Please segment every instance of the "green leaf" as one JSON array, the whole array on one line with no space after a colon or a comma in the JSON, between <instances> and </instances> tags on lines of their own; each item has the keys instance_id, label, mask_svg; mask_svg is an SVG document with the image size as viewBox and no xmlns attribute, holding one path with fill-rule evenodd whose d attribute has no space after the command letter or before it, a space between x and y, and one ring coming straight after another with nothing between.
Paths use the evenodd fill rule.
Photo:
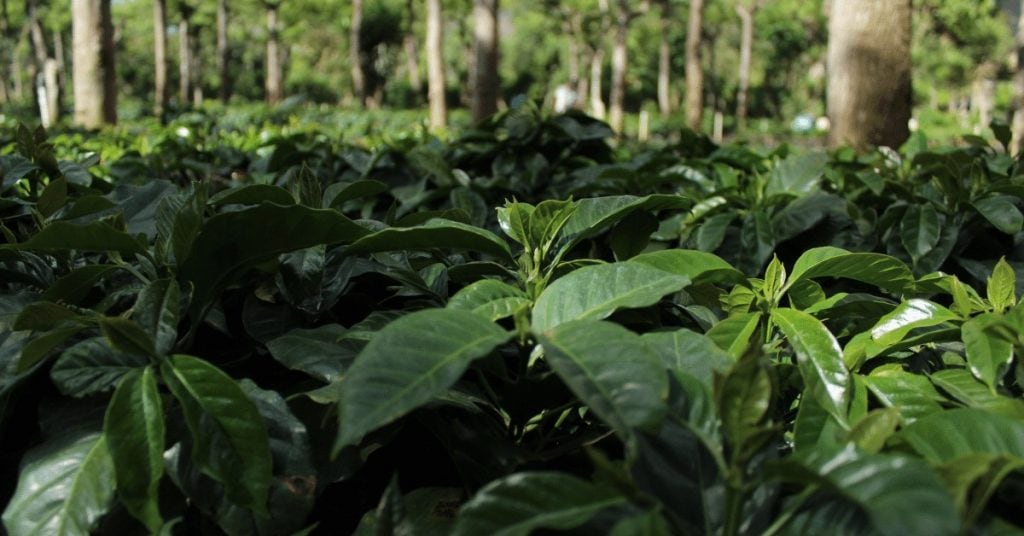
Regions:
<instances>
[{"instance_id":1,"label":"green leaf","mask_svg":"<svg viewBox=\"0 0 1024 536\"><path fill-rule=\"evenodd\" d=\"M665 415L668 386L667 373L659 358L647 347L639 336L620 326L609 322L584 320L566 323L543 333L536 333L548 363L575 395L627 442L631 441L634 429L650 430L656 428Z\"/></svg>"},{"instance_id":2,"label":"green leaf","mask_svg":"<svg viewBox=\"0 0 1024 536\"><path fill-rule=\"evenodd\" d=\"M486 230L455 221L435 218L418 227L398 228L387 228L368 235L354 242L346 251L350 254L365 254L385 251L447 248L466 249L485 253L506 259L511 259L512 255L507 243L499 237Z\"/></svg>"},{"instance_id":3,"label":"green leaf","mask_svg":"<svg viewBox=\"0 0 1024 536\"><path fill-rule=\"evenodd\" d=\"M1006 456L1024 460L1024 422L979 409L959 408L934 413L917 420L899 433L900 437L909 443L913 449L930 462L936 463L946 462L965 455L983 453Z\"/></svg>"},{"instance_id":4,"label":"green leaf","mask_svg":"<svg viewBox=\"0 0 1024 536\"><path fill-rule=\"evenodd\" d=\"M77 321L85 318L66 306L48 302L35 302L26 306L18 313L12 326L15 331L27 330L40 331L47 331L58 327L65 321Z\"/></svg>"},{"instance_id":5,"label":"green leaf","mask_svg":"<svg viewBox=\"0 0 1024 536\"><path fill-rule=\"evenodd\" d=\"M930 301L921 299L911 299L902 303L891 312L877 321L870 331L872 339L883 348L897 344L905 338L912 330L939 325L948 322L959 320L959 316L942 306Z\"/></svg>"},{"instance_id":6,"label":"green leaf","mask_svg":"<svg viewBox=\"0 0 1024 536\"><path fill-rule=\"evenodd\" d=\"M596 320L610 316L616 309L643 307L655 304L664 296L682 289L690 284L691 279L630 261L616 263L602 264L580 268L556 280L545 289L537 299L532 311L532 324L535 331L542 332L569 321L588 319Z\"/></svg>"},{"instance_id":7,"label":"green leaf","mask_svg":"<svg viewBox=\"0 0 1024 536\"><path fill-rule=\"evenodd\" d=\"M256 263L272 258L278 254L318 245L350 242L366 234L366 230L334 210L314 209L298 205L284 206L266 203L255 207L214 216L204 223L184 261L179 257L181 280L194 284L193 299L189 310L194 322L226 284Z\"/></svg>"},{"instance_id":8,"label":"green leaf","mask_svg":"<svg viewBox=\"0 0 1024 536\"><path fill-rule=\"evenodd\" d=\"M772 311L772 318L786 337L794 351L805 385L820 404L845 427L848 421L847 410L850 398L850 377L844 363L841 349L836 339L818 319L804 312L787 308L779 308Z\"/></svg>"},{"instance_id":9,"label":"green leaf","mask_svg":"<svg viewBox=\"0 0 1024 536\"><path fill-rule=\"evenodd\" d=\"M915 262L929 252L938 244L940 236L940 223L938 213L930 203L919 206L912 206L907 209L900 223L900 235L903 246Z\"/></svg>"},{"instance_id":10,"label":"green leaf","mask_svg":"<svg viewBox=\"0 0 1024 536\"><path fill-rule=\"evenodd\" d=\"M147 333L134 321L121 317L100 317L98 321L101 331L113 347L123 352L148 356L158 357L152 337Z\"/></svg>"},{"instance_id":11,"label":"green leaf","mask_svg":"<svg viewBox=\"0 0 1024 536\"><path fill-rule=\"evenodd\" d=\"M1014 270L1005 260L1005 258L1001 258L999 262L994 267L992 275L987 279L987 296L990 303L997 312L1002 312L1013 307L1016 303L1016 275Z\"/></svg>"},{"instance_id":12,"label":"green leaf","mask_svg":"<svg viewBox=\"0 0 1024 536\"><path fill-rule=\"evenodd\" d=\"M159 279L151 282L142 289L132 309L133 313L133 319L143 328L153 341L155 350L158 355L165 355L173 350L178 338L178 324L180 320L180 315L179 311L181 298L178 283L172 279Z\"/></svg>"},{"instance_id":13,"label":"green leaf","mask_svg":"<svg viewBox=\"0 0 1024 536\"><path fill-rule=\"evenodd\" d=\"M794 264L787 285L787 289L802 279L812 279L822 277L847 278L873 285L890 292L898 294L907 286L914 282L913 274L904 263L890 256L876 253L852 253L840 248L827 246L808 250L802 254Z\"/></svg>"},{"instance_id":14,"label":"green leaf","mask_svg":"<svg viewBox=\"0 0 1024 536\"><path fill-rule=\"evenodd\" d=\"M971 371L975 376L986 384L993 393L999 385L1000 380L1008 368L1013 358L1013 345L986 330L987 327L997 324L1000 319L996 315L988 314L982 314L969 320L962 325L961 332L968 364Z\"/></svg>"},{"instance_id":15,"label":"green leaf","mask_svg":"<svg viewBox=\"0 0 1024 536\"><path fill-rule=\"evenodd\" d=\"M790 533L820 533L824 527L815 525L828 518L828 533L865 533L876 532L883 535L902 536L913 534L952 535L958 532L959 524L952 499L944 488L938 476L922 460L902 455L870 454L859 453L852 445L836 452L815 451L801 460L792 459L781 464L774 472L787 480L803 481L820 487L819 500L810 500L806 509L791 520L788 528ZM817 514L825 515L825 519L814 519ZM871 527L857 527L866 521Z\"/></svg>"},{"instance_id":16,"label":"green leaf","mask_svg":"<svg viewBox=\"0 0 1024 536\"><path fill-rule=\"evenodd\" d=\"M50 251L73 250L95 252L115 251L123 255L140 254L145 254L147 250L146 245L140 242L134 237L125 232L118 230L105 222L97 221L81 225L60 221L50 224L27 240L17 245L17 249Z\"/></svg>"},{"instance_id":17,"label":"green leaf","mask_svg":"<svg viewBox=\"0 0 1024 536\"><path fill-rule=\"evenodd\" d=\"M454 536L526 536L539 529L568 530L581 525L603 510L625 504L627 499L612 489L593 484L567 474L551 472L520 472L493 482L482 489L462 507L453 532Z\"/></svg>"},{"instance_id":18,"label":"green leaf","mask_svg":"<svg viewBox=\"0 0 1024 536\"><path fill-rule=\"evenodd\" d=\"M717 346L709 337L686 329L648 333L641 336L644 343L661 358L662 363L670 370L684 372L710 385L715 372L721 373L727 371L733 361L730 355Z\"/></svg>"},{"instance_id":19,"label":"green leaf","mask_svg":"<svg viewBox=\"0 0 1024 536\"><path fill-rule=\"evenodd\" d=\"M646 512L622 519L613 526L609 536L670 536L672 533L666 520L657 510L651 510Z\"/></svg>"},{"instance_id":20,"label":"green leaf","mask_svg":"<svg viewBox=\"0 0 1024 536\"><path fill-rule=\"evenodd\" d=\"M56 212L66 204L68 200L68 185L65 177L59 177L49 183L40 195L36 205L39 212L44 218L48 218Z\"/></svg>"},{"instance_id":21,"label":"green leaf","mask_svg":"<svg viewBox=\"0 0 1024 536\"><path fill-rule=\"evenodd\" d=\"M93 432L46 443L28 453L19 473L17 487L3 514L4 526L11 536L36 535L73 536L90 534L113 503L115 487L114 469L104 436Z\"/></svg>"},{"instance_id":22,"label":"green leaf","mask_svg":"<svg viewBox=\"0 0 1024 536\"><path fill-rule=\"evenodd\" d=\"M1001 232L1012 235L1021 231L1024 226L1024 216L1013 201L1016 198L1009 196L994 196L977 200L971 203L978 213Z\"/></svg>"},{"instance_id":23,"label":"green leaf","mask_svg":"<svg viewBox=\"0 0 1024 536\"><path fill-rule=\"evenodd\" d=\"M779 162L773 167L765 188L765 197L781 194L787 194L797 196L813 192L825 171L828 158L825 153L809 152L804 154L793 155Z\"/></svg>"},{"instance_id":24,"label":"green leaf","mask_svg":"<svg viewBox=\"0 0 1024 536\"><path fill-rule=\"evenodd\" d=\"M326 382L330 382L340 379L344 371L352 364L361 346L353 341L342 341L348 331L343 326L336 324L328 324L314 329L294 329L282 336L268 342L267 347L274 359L290 369L301 371Z\"/></svg>"},{"instance_id":25,"label":"green leaf","mask_svg":"<svg viewBox=\"0 0 1024 536\"><path fill-rule=\"evenodd\" d=\"M766 416L771 403L772 393L772 382L766 367L758 358L747 358L737 362L716 386L715 398L722 424L728 438L736 449L742 449L746 441L757 434L758 428Z\"/></svg>"},{"instance_id":26,"label":"green leaf","mask_svg":"<svg viewBox=\"0 0 1024 536\"><path fill-rule=\"evenodd\" d=\"M497 208L497 216L498 222L503 232L513 240L527 248L533 248L538 245L530 243L529 224L531 216L535 209L535 207L526 203L507 202L505 206Z\"/></svg>"},{"instance_id":27,"label":"green leaf","mask_svg":"<svg viewBox=\"0 0 1024 536\"><path fill-rule=\"evenodd\" d=\"M527 229L529 245L533 248L541 248L547 251L564 225L574 212L576 208L576 202L565 200L546 200L537 204L530 214Z\"/></svg>"},{"instance_id":28,"label":"green leaf","mask_svg":"<svg viewBox=\"0 0 1024 536\"><path fill-rule=\"evenodd\" d=\"M211 364L199 358L183 355L174 355L166 359L161 366L162 376L173 394L180 402L193 442L192 455L195 462L205 473L223 484L228 498L238 504L259 513L266 513L268 492L271 484L271 457L266 426L256 406L233 379Z\"/></svg>"},{"instance_id":29,"label":"green leaf","mask_svg":"<svg viewBox=\"0 0 1024 536\"><path fill-rule=\"evenodd\" d=\"M860 377L874 396L886 407L898 409L903 420L908 423L925 416L942 410L940 403L944 399L924 376L895 370L876 370L869 376Z\"/></svg>"},{"instance_id":30,"label":"green leaf","mask_svg":"<svg viewBox=\"0 0 1024 536\"><path fill-rule=\"evenodd\" d=\"M529 306L530 300L523 291L506 283L492 279L484 279L469 285L459 291L450 298L446 307L450 309L464 310L473 312L494 321L511 316L521 309Z\"/></svg>"},{"instance_id":31,"label":"green leaf","mask_svg":"<svg viewBox=\"0 0 1024 536\"><path fill-rule=\"evenodd\" d=\"M61 302L73 305L78 304L98 282L118 268L117 266L104 264L92 264L78 268L54 282L41 296L41 300L51 302Z\"/></svg>"},{"instance_id":32,"label":"green leaf","mask_svg":"<svg viewBox=\"0 0 1024 536\"><path fill-rule=\"evenodd\" d=\"M151 533L158 533L164 522L159 509L159 485L164 472L165 424L162 404L153 370L148 367L139 372L134 371L125 376L114 393L108 406L104 422L104 433L106 437L116 476L118 495L128 511L146 526Z\"/></svg>"},{"instance_id":33,"label":"green leaf","mask_svg":"<svg viewBox=\"0 0 1024 536\"><path fill-rule=\"evenodd\" d=\"M97 337L82 341L68 348L57 360L49 373L55 384L62 393L75 397L91 395L113 389L125 375L148 364L147 359L142 355L126 353L112 349L103 338Z\"/></svg>"},{"instance_id":34,"label":"green leaf","mask_svg":"<svg viewBox=\"0 0 1024 536\"><path fill-rule=\"evenodd\" d=\"M575 210L563 227L558 242L558 250L564 253L583 240L597 235L635 211L640 210L648 210L653 211L669 209L685 209L693 203L683 196L657 194L643 197L628 195L587 198L577 201Z\"/></svg>"},{"instance_id":35,"label":"green leaf","mask_svg":"<svg viewBox=\"0 0 1024 536\"><path fill-rule=\"evenodd\" d=\"M1019 419L1024 419L1024 400L1017 398L1012 398L995 393L986 385L980 382L970 371L960 368L948 368L932 373L929 377L934 385L965 406L985 410L1002 415Z\"/></svg>"},{"instance_id":36,"label":"green leaf","mask_svg":"<svg viewBox=\"0 0 1024 536\"><path fill-rule=\"evenodd\" d=\"M755 343L753 335L757 329L761 319L761 313L748 313L734 314L716 323L706 334L718 347L726 351L735 359L739 359L751 345Z\"/></svg>"},{"instance_id":37,"label":"green leaf","mask_svg":"<svg viewBox=\"0 0 1024 536\"><path fill-rule=\"evenodd\" d=\"M785 268L776 255L766 268L762 292L767 299L773 304L777 304L781 298L786 278L786 272Z\"/></svg>"},{"instance_id":38,"label":"green leaf","mask_svg":"<svg viewBox=\"0 0 1024 536\"><path fill-rule=\"evenodd\" d=\"M367 197L373 197L388 191L389 187L384 183L374 180L360 180L350 183L336 183L331 185L324 191L323 200L324 208L331 208L340 210L345 202L352 200Z\"/></svg>"},{"instance_id":39,"label":"green leaf","mask_svg":"<svg viewBox=\"0 0 1024 536\"><path fill-rule=\"evenodd\" d=\"M895 408L875 409L863 417L850 431L848 435L849 439L862 450L869 453L878 453L884 446L887 440L894 434L899 421L899 411Z\"/></svg>"},{"instance_id":40,"label":"green leaf","mask_svg":"<svg viewBox=\"0 0 1024 536\"><path fill-rule=\"evenodd\" d=\"M250 205L256 205L266 202L287 206L295 204L295 200L287 190L278 186L262 184L252 184L222 191L211 197L208 202L211 206L220 206L233 204Z\"/></svg>"},{"instance_id":41,"label":"green leaf","mask_svg":"<svg viewBox=\"0 0 1024 536\"><path fill-rule=\"evenodd\" d=\"M513 335L485 318L470 312L446 309L428 309L403 316L380 330L358 356L343 380L340 407L340 431L334 447L335 454L344 446L356 444L368 433L399 418L443 393L459 379L472 361L488 354Z\"/></svg>"},{"instance_id":42,"label":"green leaf","mask_svg":"<svg viewBox=\"0 0 1024 536\"><path fill-rule=\"evenodd\" d=\"M730 284L746 284L747 277L716 255L696 250L671 249L642 254L632 258L629 262L637 264L642 264L674 274L688 277L693 284L715 283Z\"/></svg>"}]
</instances>

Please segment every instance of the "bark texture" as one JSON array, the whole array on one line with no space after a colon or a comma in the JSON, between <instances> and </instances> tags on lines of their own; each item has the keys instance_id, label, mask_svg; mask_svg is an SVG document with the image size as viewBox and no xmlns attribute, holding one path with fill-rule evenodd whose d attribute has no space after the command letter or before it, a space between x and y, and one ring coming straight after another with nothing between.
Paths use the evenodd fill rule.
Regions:
<instances>
[{"instance_id":1,"label":"bark texture","mask_svg":"<svg viewBox=\"0 0 1024 536\"><path fill-rule=\"evenodd\" d=\"M687 35L686 40L686 98L686 125L693 130L699 130L701 126L703 107L703 96L704 84L700 50L702 35L704 0L691 0L690 4Z\"/></svg>"},{"instance_id":2,"label":"bark texture","mask_svg":"<svg viewBox=\"0 0 1024 536\"><path fill-rule=\"evenodd\" d=\"M37 92L37 106L42 126L48 128L59 120L61 105L58 62L55 55L51 56L48 49L42 24L39 18L35 2L30 0L27 4L28 12L28 24L36 66L37 78L36 82Z\"/></svg>"},{"instance_id":3,"label":"bark texture","mask_svg":"<svg viewBox=\"0 0 1024 536\"><path fill-rule=\"evenodd\" d=\"M75 124L85 128L94 129L106 124L116 123L116 81L115 60L110 0L72 0L73 50L73 89L75 103L74 116Z\"/></svg>"},{"instance_id":4,"label":"bark texture","mask_svg":"<svg viewBox=\"0 0 1024 536\"><path fill-rule=\"evenodd\" d=\"M668 0L661 0L661 9L659 55L657 87L659 110L663 118L670 115L672 111L671 86L671 50L670 41L671 19L671 8Z\"/></svg>"},{"instance_id":5,"label":"bark texture","mask_svg":"<svg viewBox=\"0 0 1024 536\"><path fill-rule=\"evenodd\" d=\"M475 59L473 73L473 93L471 106L473 123L478 123L497 112L497 106L499 89L498 70L498 0L474 0L474 53Z\"/></svg>"},{"instance_id":6,"label":"bark texture","mask_svg":"<svg viewBox=\"0 0 1024 536\"><path fill-rule=\"evenodd\" d=\"M828 113L831 124L829 143L832 147L850 145L862 150L872 146L898 147L909 137L908 122L911 116L912 97L911 78L911 0L834 0L830 16L828 58Z\"/></svg>"},{"instance_id":7,"label":"bark texture","mask_svg":"<svg viewBox=\"0 0 1024 536\"><path fill-rule=\"evenodd\" d=\"M749 5L744 3L738 3L734 8L741 21L741 42L736 111L737 128L741 131L746 129L748 110L748 101L754 29L754 16L758 4Z\"/></svg>"},{"instance_id":8,"label":"bark texture","mask_svg":"<svg viewBox=\"0 0 1024 536\"><path fill-rule=\"evenodd\" d=\"M427 29L426 42L428 66L428 95L430 111L430 125L432 129L444 129L447 125L446 89L442 41L442 32L443 20L441 0L427 0Z\"/></svg>"},{"instance_id":9,"label":"bark texture","mask_svg":"<svg viewBox=\"0 0 1024 536\"><path fill-rule=\"evenodd\" d=\"M185 107L190 103L192 90L192 72L193 62L192 57L193 53L192 46L191 17L194 9L181 2L179 8L181 17L178 26L179 60L179 84L178 97L180 106Z\"/></svg>"},{"instance_id":10,"label":"bark texture","mask_svg":"<svg viewBox=\"0 0 1024 536\"><path fill-rule=\"evenodd\" d=\"M612 55L612 75L609 102L609 124L616 133L621 135L623 127L626 78L628 63L627 43L630 18L629 2L625 0L619 0L617 4L614 40Z\"/></svg>"}]
</instances>

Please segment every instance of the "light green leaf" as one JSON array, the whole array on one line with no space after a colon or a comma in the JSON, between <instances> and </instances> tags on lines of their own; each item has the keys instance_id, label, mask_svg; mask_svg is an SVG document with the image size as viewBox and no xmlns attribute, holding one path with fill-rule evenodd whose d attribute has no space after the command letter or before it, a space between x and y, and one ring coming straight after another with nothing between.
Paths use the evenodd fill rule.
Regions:
<instances>
[{"instance_id":1,"label":"light green leaf","mask_svg":"<svg viewBox=\"0 0 1024 536\"><path fill-rule=\"evenodd\" d=\"M1013 345L986 330L987 327L997 324L1000 319L997 315L983 314L970 319L962 325L961 332L968 364L971 371L975 376L986 384L993 393L999 385L1000 380L1008 368L1013 358Z\"/></svg>"},{"instance_id":2,"label":"light green leaf","mask_svg":"<svg viewBox=\"0 0 1024 536\"><path fill-rule=\"evenodd\" d=\"M497 208L497 219L502 230L505 234L518 243L526 247L531 248L538 246L530 243L529 224L530 218L535 209L532 205L525 203L508 202L505 206Z\"/></svg>"},{"instance_id":3,"label":"light green leaf","mask_svg":"<svg viewBox=\"0 0 1024 536\"><path fill-rule=\"evenodd\" d=\"M616 263L602 264L580 268L556 280L541 293L533 308L532 324L535 331L542 332L569 321L588 319L597 320L610 316L616 309L642 307L655 304L664 296L682 289L690 284L691 279L630 261Z\"/></svg>"},{"instance_id":4,"label":"light green leaf","mask_svg":"<svg viewBox=\"0 0 1024 536\"><path fill-rule=\"evenodd\" d=\"M738 359L744 354L751 344L755 344L753 335L757 329L761 319L761 313L748 313L734 314L716 323L705 335L718 346L729 353L734 359Z\"/></svg>"},{"instance_id":5,"label":"light green leaf","mask_svg":"<svg viewBox=\"0 0 1024 536\"><path fill-rule=\"evenodd\" d=\"M963 455L982 453L1002 455L1024 460L1024 422L979 409L961 408L933 413L918 420L900 432L900 437L909 443L913 449L930 462L935 463L947 462Z\"/></svg>"},{"instance_id":6,"label":"light green leaf","mask_svg":"<svg viewBox=\"0 0 1024 536\"><path fill-rule=\"evenodd\" d=\"M987 279L987 296L990 303L997 312L1002 312L1013 307L1016 303L1016 275L1014 270L1005 260L1005 258L1001 258L999 262L994 267L992 275Z\"/></svg>"},{"instance_id":7,"label":"light green leaf","mask_svg":"<svg viewBox=\"0 0 1024 536\"><path fill-rule=\"evenodd\" d=\"M709 337L684 328L679 330L648 333L641 336L644 343L661 358L662 363L670 370L684 372L710 385L715 372L725 372L731 365L733 361L730 355L717 346Z\"/></svg>"},{"instance_id":8,"label":"light green leaf","mask_svg":"<svg viewBox=\"0 0 1024 536\"><path fill-rule=\"evenodd\" d=\"M675 249L670 249L642 254L632 258L629 262L646 265L655 268L677 275L686 276L694 284L712 283L733 284L746 284L747 277L716 255L702 251Z\"/></svg>"},{"instance_id":9,"label":"light green leaf","mask_svg":"<svg viewBox=\"0 0 1024 536\"><path fill-rule=\"evenodd\" d=\"M825 153L810 152L791 156L779 162L773 167L765 188L765 197L782 194L797 196L813 192L825 171L828 158Z\"/></svg>"},{"instance_id":10,"label":"light green leaf","mask_svg":"<svg viewBox=\"0 0 1024 536\"><path fill-rule=\"evenodd\" d=\"M536 334L549 364L575 395L581 400L626 441L631 442L634 429L655 429L667 411L666 402L668 387L667 373L659 358L647 347L639 336L620 326L609 322L584 320L565 323L551 330Z\"/></svg>"},{"instance_id":11,"label":"light green leaf","mask_svg":"<svg viewBox=\"0 0 1024 536\"><path fill-rule=\"evenodd\" d=\"M886 407L898 409L903 420L908 423L925 416L942 410L940 403L944 399L924 376L895 370L876 370L869 376L861 376L860 379L865 383L872 394Z\"/></svg>"},{"instance_id":12,"label":"light green leaf","mask_svg":"<svg viewBox=\"0 0 1024 536\"><path fill-rule=\"evenodd\" d=\"M215 366L199 358L183 355L173 355L162 363L162 376L173 394L180 402L193 442L192 457L202 471L223 484L228 498L239 505L260 513L266 513L268 492L271 484L272 463L266 426L256 406L233 379Z\"/></svg>"},{"instance_id":13,"label":"light green leaf","mask_svg":"<svg viewBox=\"0 0 1024 536\"><path fill-rule=\"evenodd\" d=\"M125 376L116 390L108 406L104 423L104 433L106 437L116 476L118 495L128 511L146 526L151 533L158 533L164 522L159 509L159 485L164 472L165 425L163 408L155 377L151 368L147 367L140 372L135 371Z\"/></svg>"},{"instance_id":14,"label":"light green leaf","mask_svg":"<svg viewBox=\"0 0 1024 536\"><path fill-rule=\"evenodd\" d=\"M942 306L930 301L921 299L911 299L902 303L891 312L880 319L870 331L872 339L882 347L891 346L903 340L912 330L939 325L943 323L959 320L959 316Z\"/></svg>"},{"instance_id":15,"label":"light green leaf","mask_svg":"<svg viewBox=\"0 0 1024 536\"><path fill-rule=\"evenodd\" d=\"M344 446L356 444L368 433L399 418L443 393L459 379L472 361L487 354L513 336L489 320L471 312L447 309L428 309L403 316L380 330L358 356L343 379L340 406L340 430L333 452L337 452Z\"/></svg>"},{"instance_id":16,"label":"light green leaf","mask_svg":"<svg viewBox=\"0 0 1024 536\"><path fill-rule=\"evenodd\" d=\"M17 488L2 516L4 526L11 536L76 536L90 534L113 503L115 488L114 468L105 439L101 434L91 433L46 443L28 453L19 473Z\"/></svg>"},{"instance_id":17,"label":"light green leaf","mask_svg":"<svg viewBox=\"0 0 1024 536\"><path fill-rule=\"evenodd\" d=\"M580 526L602 510L625 504L626 498L612 489L590 483L564 473L544 472L520 472L493 482L482 489L461 508L453 534L457 536L527 536L537 529L567 530Z\"/></svg>"},{"instance_id":18,"label":"light green leaf","mask_svg":"<svg viewBox=\"0 0 1024 536\"><path fill-rule=\"evenodd\" d=\"M890 256L876 253L852 253L840 248L827 246L808 250L802 254L794 264L787 283L787 289L800 280L827 277L847 278L873 285L893 293L900 293L904 288L914 282L913 274L904 263Z\"/></svg>"},{"instance_id":19,"label":"light green leaf","mask_svg":"<svg viewBox=\"0 0 1024 536\"><path fill-rule=\"evenodd\" d=\"M960 368L947 368L934 372L929 377L934 385L965 406L985 410L1012 418L1024 419L1024 400L1001 395L993 392L989 387L979 381L970 371Z\"/></svg>"},{"instance_id":20,"label":"light green leaf","mask_svg":"<svg viewBox=\"0 0 1024 536\"><path fill-rule=\"evenodd\" d=\"M506 283L493 279L483 279L467 286L459 291L448 300L447 308L470 311L494 321L511 316L517 311L530 305L530 300L523 291Z\"/></svg>"},{"instance_id":21,"label":"light green leaf","mask_svg":"<svg viewBox=\"0 0 1024 536\"><path fill-rule=\"evenodd\" d=\"M772 318L786 337L794 351L805 385L821 405L831 413L845 427L848 420L847 412L850 396L850 377L844 363L841 349L836 339L818 319L804 312L787 308L779 308L772 311Z\"/></svg>"},{"instance_id":22,"label":"light green leaf","mask_svg":"<svg viewBox=\"0 0 1024 536\"><path fill-rule=\"evenodd\" d=\"M894 434L899 421L899 411L895 408L885 408L871 411L855 424L848 434L848 438L862 450L869 453L878 453L884 446L887 440Z\"/></svg>"}]
</instances>

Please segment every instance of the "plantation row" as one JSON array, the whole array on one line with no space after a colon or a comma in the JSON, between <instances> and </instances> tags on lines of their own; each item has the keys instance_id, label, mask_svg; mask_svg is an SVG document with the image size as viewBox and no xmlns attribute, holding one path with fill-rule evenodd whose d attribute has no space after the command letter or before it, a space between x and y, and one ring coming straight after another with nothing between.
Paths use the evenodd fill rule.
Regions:
<instances>
[{"instance_id":1,"label":"plantation row","mask_svg":"<svg viewBox=\"0 0 1024 536\"><path fill-rule=\"evenodd\" d=\"M393 138L369 149L300 130L252 137L222 126L169 127L150 138L102 137L104 159L74 149L94 139L52 145L43 133L22 128L0 153L0 493L4 526L11 535L108 533L239 534L527 534L539 528L585 534L1004 534L1024 532L1024 369L1014 355L1024 344L1024 306L1018 302L1024 166L976 137L965 147L931 151L919 137L898 152L805 154L716 145L693 133L663 149L612 148L606 125L580 115L546 117L527 104L498 116L457 140ZM995 126L1004 149L1009 134Z\"/></svg>"}]
</instances>

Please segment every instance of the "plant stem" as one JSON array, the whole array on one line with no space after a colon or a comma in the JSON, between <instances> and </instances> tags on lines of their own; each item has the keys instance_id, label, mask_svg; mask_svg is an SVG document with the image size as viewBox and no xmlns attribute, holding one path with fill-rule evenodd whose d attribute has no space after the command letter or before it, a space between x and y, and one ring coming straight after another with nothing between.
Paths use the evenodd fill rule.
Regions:
<instances>
[{"instance_id":1,"label":"plant stem","mask_svg":"<svg viewBox=\"0 0 1024 536\"><path fill-rule=\"evenodd\" d=\"M736 481L740 479L731 476L728 480L726 494L726 500L725 523L723 530L723 536L738 536L743 516L743 506L745 493L741 482Z\"/></svg>"}]
</instances>

